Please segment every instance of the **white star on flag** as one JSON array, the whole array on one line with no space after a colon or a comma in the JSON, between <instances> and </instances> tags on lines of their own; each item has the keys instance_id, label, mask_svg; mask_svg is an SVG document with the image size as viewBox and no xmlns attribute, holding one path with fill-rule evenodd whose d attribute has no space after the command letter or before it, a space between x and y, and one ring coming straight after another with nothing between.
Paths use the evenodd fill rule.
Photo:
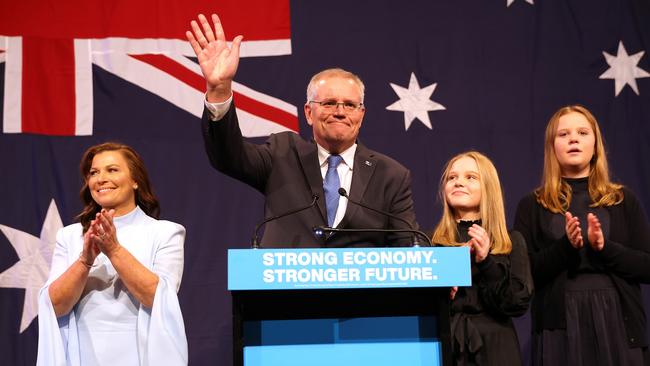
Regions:
<instances>
[{"instance_id":1,"label":"white star on flag","mask_svg":"<svg viewBox=\"0 0 650 366\"><path fill-rule=\"evenodd\" d=\"M507 2L507 7L508 7L513 3L514 3L515 0L506 0ZM524 0L528 3L532 5L534 5L534 0Z\"/></svg>"},{"instance_id":2,"label":"white star on flag","mask_svg":"<svg viewBox=\"0 0 650 366\"><path fill-rule=\"evenodd\" d=\"M408 130L414 119L418 119L426 126L432 130L432 125L429 118L428 111L445 110L446 108L442 105L429 99L435 90L437 83L434 83L424 88L420 88L419 84L414 73L412 71L408 89L392 83L389 83L400 99L392 104L386 107L387 110L404 112L405 130Z\"/></svg>"},{"instance_id":3,"label":"white star on flag","mask_svg":"<svg viewBox=\"0 0 650 366\"><path fill-rule=\"evenodd\" d=\"M38 294L40 289L45 283L49 274L56 238L56 233L63 225L54 200L51 200L40 234L40 238L4 225L0 225L0 229L14 248L19 258L18 262L0 274L0 287L9 288L25 288L25 294L20 329L20 333L26 330L38 313Z\"/></svg>"},{"instance_id":4,"label":"white star on flag","mask_svg":"<svg viewBox=\"0 0 650 366\"><path fill-rule=\"evenodd\" d=\"M617 97L623 89L625 85L629 85L638 96L639 92L636 79L650 77L650 74L637 66L645 51L641 51L633 55L628 55L622 41L620 41L616 57L603 51L603 54L610 68L598 77L601 79L615 79L615 96Z\"/></svg>"}]
</instances>

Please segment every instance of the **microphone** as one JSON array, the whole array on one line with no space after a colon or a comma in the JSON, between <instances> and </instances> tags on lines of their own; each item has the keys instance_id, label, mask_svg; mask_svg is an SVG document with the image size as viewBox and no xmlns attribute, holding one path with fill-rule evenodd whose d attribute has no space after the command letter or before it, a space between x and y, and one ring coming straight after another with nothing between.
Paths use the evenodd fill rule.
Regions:
<instances>
[{"instance_id":1,"label":"microphone","mask_svg":"<svg viewBox=\"0 0 650 366\"><path fill-rule=\"evenodd\" d=\"M318 194L312 194L312 200L309 205L288 211L284 213L267 218L266 218L256 226L254 230L254 234L251 241L251 246L254 250L259 248L259 229L268 222L276 220L299 212L310 208L314 206L319 198Z\"/></svg>"},{"instance_id":2,"label":"microphone","mask_svg":"<svg viewBox=\"0 0 650 366\"><path fill-rule=\"evenodd\" d=\"M422 237L429 246L433 246L429 237L421 231L415 230L411 224L404 219L393 214L376 209L351 199L345 189L341 187L338 191L339 195L345 197L349 202L369 210L405 223L410 228L408 229L341 229L322 227L319 228L329 232L355 232L353 231L362 232L391 232L395 233L402 232L409 232L413 234L413 246L420 246L418 236Z\"/></svg>"},{"instance_id":3,"label":"microphone","mask_svg":"<svg viewBox=\"0 0 650 366\"><path fill-rule=\"evenodd\" d=\"M370 232L393 233L402 233L406 232L415 234L413 246L415 247L419 246L419 242L417 240L417 235L420 235L425 238L428 245L432 246L429 238L422 232L417 230L411 229L364 229L342 228L335 228L324 226L316 226L312 228L312 230L315 236L319 239L324 240L327 236L327 234L337 232Z\"/></svg>"}]
</instances>

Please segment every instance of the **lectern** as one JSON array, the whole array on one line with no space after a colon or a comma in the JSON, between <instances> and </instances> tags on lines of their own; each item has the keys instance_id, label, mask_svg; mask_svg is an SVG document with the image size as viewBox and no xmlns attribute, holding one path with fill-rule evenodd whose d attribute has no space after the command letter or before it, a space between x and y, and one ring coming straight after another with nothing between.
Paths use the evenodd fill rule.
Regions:
<instances>
[{"instance_id":1,"label":"lectern","mask_svg":"<svg viewBox=\"0 0 650 366\"><path fill-rule=\"evenodd\" d=\"M471 286L469 249L465 247L448 247L425 248L274 249L228 250L228 287L232 294L234 366L298 366L389 365L412 366L451 365L451 345L449 317L449 286Z\"/></svg>"}]
</instances>

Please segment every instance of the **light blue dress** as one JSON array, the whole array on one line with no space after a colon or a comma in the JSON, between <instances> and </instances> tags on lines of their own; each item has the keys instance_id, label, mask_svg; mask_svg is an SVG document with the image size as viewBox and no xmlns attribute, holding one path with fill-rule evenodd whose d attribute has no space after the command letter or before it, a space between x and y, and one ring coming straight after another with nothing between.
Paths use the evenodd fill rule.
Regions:
<instances>
[{"instance_id":1,"label":"light blue dress","mask_svg":"<svg viewBox=\"0 0 650 366\"><path fill-rule=\"evenodd\" d=\"M83 246L82 226L78 223L64 227L58 233L49 278L39 295L39 340L37 366L111 365L132 366L163 365L186 365L188 361L187 343L183 320L177 296L182 276L184 259L183 249L185 230L182 226L169 221L157 220L147 215L137 206L132 212L114 219L118 240L140 263L160 277L152 308L146 308L130 293L107 257L101 252L90 271L86 286L79 300L70 313L57 319L48 292L49 285L78 260Z\"/></svg>"}]
</instances>

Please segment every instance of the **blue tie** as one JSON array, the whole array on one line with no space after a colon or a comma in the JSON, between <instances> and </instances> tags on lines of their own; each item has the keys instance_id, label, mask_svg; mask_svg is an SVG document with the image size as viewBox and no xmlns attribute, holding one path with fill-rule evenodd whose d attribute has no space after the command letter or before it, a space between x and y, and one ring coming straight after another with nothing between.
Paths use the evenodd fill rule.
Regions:
<instances>
[{"instance_id":1,"label":"blue tie","mask_svg":"<svg viewBox=\"0 0 650 366\"><path fill-rule=\"evenodd\" d=\"M340 180L337 171L338 166L342 160L342 157L338 155L330 155L328 158L328 168L323 185L326 201L326 205L328 221L328 226L333 227L339 202L339 195L338 191L340 187Z\"/></svg>"}]
</instances>

